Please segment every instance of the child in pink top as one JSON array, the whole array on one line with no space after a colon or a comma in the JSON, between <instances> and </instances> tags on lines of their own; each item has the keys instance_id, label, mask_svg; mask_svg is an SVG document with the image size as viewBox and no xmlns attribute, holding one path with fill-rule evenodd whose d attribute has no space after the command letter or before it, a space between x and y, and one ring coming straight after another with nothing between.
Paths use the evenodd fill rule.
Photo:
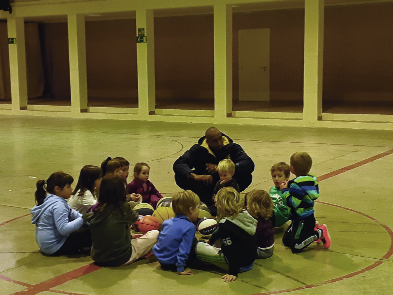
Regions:
<instances>
[{"instance_id":1,"label":"child in pink top","mask_svg":"<svg viewBox=\"0 0 393 295\"><path fill-rule=\"evenodd\" d=\"M149 180L149 176L150 168L147 163L137 163L134 167L134 179L130 184L129 182L127 189L129 195L133 193L142 195L142 203L148 203L154 207L152 208L156 208L157 202L163 197L155 187Z\"/></svg>"}]
</instances>

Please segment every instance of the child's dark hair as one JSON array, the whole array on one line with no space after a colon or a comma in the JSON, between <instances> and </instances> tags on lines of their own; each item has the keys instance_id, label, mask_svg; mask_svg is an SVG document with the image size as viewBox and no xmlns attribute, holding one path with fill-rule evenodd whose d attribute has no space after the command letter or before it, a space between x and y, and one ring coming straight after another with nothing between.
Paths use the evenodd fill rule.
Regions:
<instances>
[{"instance_id":1,"label":"child's dark hair","mask_svg":"<svg viewBox=\"0 0 393 295\"><path fill-rule=\"evenodd\" d=\"M250 214L255 218L261 217L267 220L273 215L274 204L270 196L266 191L262 190L256 190L256 189L247 193L246 197L247 201L247 209Z\"/></svg>"},{"instance_id":2,"label":"child's dark hair","mask_svg":"<svg viewBox=\"0 0 393 295\"><path fill-rule=\"evenodd\" d=\"M126 191L123 180L112 174L110 174L103 177L100 188L99 199L99 204L94 210L94 212L99 213L103 210L106 204L113 204L117 206L121 209L122 208L121 204L126 202Z\"/></svg>"},{"instance_id":3,"label":"child's dark hair","mask_svg":"<svg viewBox=\"0 0 393 295\"><path fill-rule=\"evenodd\" d=\"M289 177L290 175L290 166L284 162L280 162L275 164L271 167L271 168L270 172L273 173L275 171L282 171L284 173L285 177Z\"/></svg>"},{"instance_id":4,"label":"child's dark hair","mask_svg":"<svg viewBox=\"0 0 393 295\"><path fill-rule=\"evenodd\" d=\"M310 155L306 152L296 152L291 156L290 160L290 164L293 168L295 172L296 176L304 176L308 174L312 166L312 159Z\"/></svg>"},{"instance_id":5,"label":"child's dark hair","mask_svg":"<svg viewBox=\"0 0 393 295\"><path fill-rule=\"evenodd\" d=\"M49 178L45 181L46 180L38 180L36 184L35 200L37 205L41 205L46 197L47 193L54 194L54 188L57 186L63 189L67 184L72 185L73 181L74 180L72 176L66 173L62 172L56 172L51 174Z\"/></svg>"},{"instance_id":6,"label":"child's dark hair","mask_svg":"<svg viewBox=\"0 0 393 295\"><path fill-rule=\"evenodd\" d=\"M107 158L107 159L103 161L101 165L102 175L104 176L108 173L113 173L117 168L121 168L121 164L117 160L113 159L110 157Z\"/></svg>"},{"instance_id":7,"label":"child's dark hair","mask_svg":"<svg viewBox=\"0 0 393 295\"><path fill-rule=\"evenodd\" d=\"M79 191L78 195L83 196L86 191L87 190L89 190L93 195L94 193L94 185L95 181L101 177L102 177L102 171L100 167L92 165L85 165L81 170L77 184L72 194L74 195Z\"/></svg>"},{"instance_id":8,"label":"child's dark hair","mask_svg":"<svg viewBox=\"0 0 393 295\"><path fill-rule=\"evenodd\" d=\"M150 166L146 163L142 162L138 163L136 163L134 167L134 175L135 173L140 174L142 170L142 167L145 166L149 168L150 170Z\"/></svg>"},{"instance_id":9,"label":"child's dark hair","mask_svg":"<svg viewBox=\"0 0 393 295\"><path fill-rule=\"evenodd\" d=\"M129 166L130 165L129 161L122 157L116 157L112 160L116 160L120 163L121 167L121 168L125 166Z\"/></svg>"}]
</instances>

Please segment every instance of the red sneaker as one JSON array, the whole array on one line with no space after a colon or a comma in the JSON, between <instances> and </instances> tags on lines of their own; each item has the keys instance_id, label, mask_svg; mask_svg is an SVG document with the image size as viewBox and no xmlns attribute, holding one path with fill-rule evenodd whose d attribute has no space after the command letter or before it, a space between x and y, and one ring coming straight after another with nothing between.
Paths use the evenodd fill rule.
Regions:
<instances>
[{"instance_id":1,"label":"red sneaker","mask_svg":"<svg viewBox=\"0 0 393 295\"><path fill-rule=\"evenodd\" d=\"M331 239L329 233L325 224L319 226L319 230L320 229L323 231L321 239L323 243L324 247L324 248L329 249L331 245Z\"/></svg>"}]
</instances>

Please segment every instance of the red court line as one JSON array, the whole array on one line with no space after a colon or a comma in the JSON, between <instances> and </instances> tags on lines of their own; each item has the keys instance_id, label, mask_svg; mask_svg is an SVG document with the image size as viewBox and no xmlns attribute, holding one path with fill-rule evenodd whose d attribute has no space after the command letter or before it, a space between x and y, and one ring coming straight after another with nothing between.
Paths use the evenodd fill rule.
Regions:
<instances>
[{"instance_id":1,"label":"red court line","mask_svg":"<svg viewBox=\"0 0 393 295\"><path fill-rule=\"evenodd\" d=\"M27 287L30 287L31 285L20 281L14 280L0 274L0 279L2 279L6 281L14 283L20 285Z\"/></svg>"},{"instance_id":2,"label":"red court line","mask_svg":"<svg viewBox=\"0 0 393 295\"><path fill-rule=\"evenodd\" d=\"M58 286L72 280L95 271L102 267L97 266L93 263L86 265L79 268L58 276L48 280L35 285L29 285L27 289L19 292L13 293L15 295L19 294L30 295L38 294L38 293L50 290L50 289Z\"/></svg>"},{"instance_id":3,"label":"red court line","mask_svg":"<svg viewBox=\"0 0 393 295\"><path fill-rule=\"evenodd\" d=\"M342 206L334 204L332 204L320 201L317 201L317 202L322 204L331 206L350 211L363 216L377 223L385 229L385 230L389 235L391 239L391 243L390 248L386 254L381 258L386 259L387 259L391 257L393 254L393 230L391 229L387 226L378 221L377 219L371 216L356 210Z\"/></svg>"},{"instance_id":4,"label":"red court line","mask_svg":"<svg viewBox=\"0 0 393 295\"><path fill-rule=\"evenodd\" d=\"M376 155L366 159L353 164L342 168L337 170L323 175L318 177L318 181L322 181L327 179L333 177L364 165L384 157L393 154L393 149L384 152Z\"/></svg>"},{"instance_id":5,"label":"red court line","mask_svg":"<svg viewBox=\"0 0 393 295\"><path fill-rule=\"evenodd\" d=\"M29 216L31 214L25 214L27 215L20 216L10 220L4 222L0 224L0 226L6 225L7 224L11 222L22 218L25 217Z\"/></svg>"}]
</instances>

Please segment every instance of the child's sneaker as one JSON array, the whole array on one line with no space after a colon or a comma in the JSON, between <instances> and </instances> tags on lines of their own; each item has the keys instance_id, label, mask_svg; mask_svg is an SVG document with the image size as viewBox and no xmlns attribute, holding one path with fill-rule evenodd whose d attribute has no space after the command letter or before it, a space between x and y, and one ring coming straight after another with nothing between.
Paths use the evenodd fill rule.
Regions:
<instances>
[{"instance_id":1,"label":"child's sneaker","mask_svg":"<svg viewBox=\"0 0 393 295\"><path fill-rule=\"evenodd\" d=\"M325 224L319 226L319 230L320 229L323 231L321 239L323 243L324 247L324 248L329 249L331 245L331 241L330 236L328 232L327 228Z\"/></svg>"},{"instance_id":2,"label":"child's sneaker","mask_svg":"<svg viewBox=\"0 0 393 295\"><path fill-rule=\"evenodd\" d=\"M318 231L319 225L317 221L315 224L314 231ZM316 243L319 244L323 241L320 240L322 239L320 238L316 240Z\"/></svg>"}]
</instances>

